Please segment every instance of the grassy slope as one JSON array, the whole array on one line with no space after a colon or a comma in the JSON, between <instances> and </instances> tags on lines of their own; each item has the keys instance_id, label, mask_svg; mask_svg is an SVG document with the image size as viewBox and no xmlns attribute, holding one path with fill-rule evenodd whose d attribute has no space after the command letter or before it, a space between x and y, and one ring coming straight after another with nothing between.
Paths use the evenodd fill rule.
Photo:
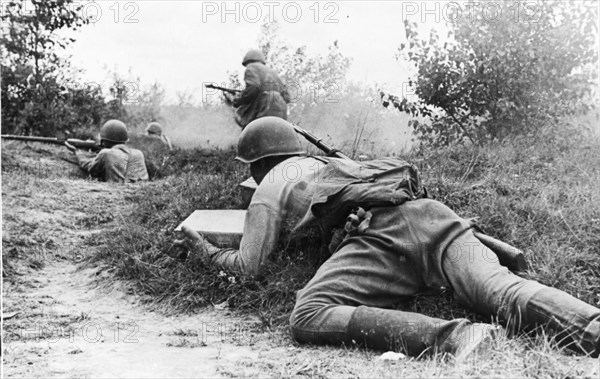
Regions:
<instances>
[{"instance_id":1,"label":"grassy slope","mask_svg":"<svg viewBox=\"0 0 600 379\"><path fill-rule=\"evenodd\" d=\"M444 202L463 217L480 216L480 224L488 233L524 250L533 267L527 275L545 284L556 287L598 306L600 300L600 140L566 133L548 138L513 140L501 145L478 148L454 147L436 151L424 151L405 157L419 165L431 197ZM266 325L284 329L294 301L295 291L302 287L325 257L315 246L297 246L291 251L277 253L261 278L249 279L224 276L194 256L183 262L169 247L175 226L195 209L239 208L240 204L237 186L247 175L247 168L233 160L234 151L177 151L171 158L169 172L179 172L145 187L131 199L139 205L133 214L123 215L122 227L107 232L104 249L95 259L103 262L119 277L130 280L137 292L150 302L170 311L192 311L196 308L227 301L233 309L258 313ZM460 372L440 371L439 361L426 371L427 375L444 376L448 374L472 376L508 374L538 376L545 372L566 374L568 367L562 365L543 338L529 341L519 339L518 349L513 341L500 341L515 352L506 354L526 366L512 367L507 371L497 371L506 366L506 356L495 354L488 366L472 367ZM444 298L419 298L400 307L444 318L467 316L472 319L482 319Z\"/></svg>"},{"instance_id":2,"label":"grassy slope","mask_svg":"<svg viewBox=\"0 0 600 379\"><path fill-rule=\"evenodd\" d=\"M246 176L246 167L234 162L232 151L180 151L170 157L168 170L181 173L150 184L129 199L138 205L132 214L110 211L121 224L116 230L107 230L105 236L86 241L104 252L95 258L118 276L129 279L140 294L164 309L193 310L207 303L229 299L230 304L243 311L262 311L264 322L276 325L274 333L266 333L255 342L265 351L259 360L239 360L237 370L221 372L232 376L403 377L599 377L600 365L595 361L562 353L541 335L533 339L500 337L492 350L480 357L458 365L441 357L386 363L377 360L378 352L332 347L294 347L285 328L286 315L293 304L293 292L307 280L318 264L318 259L309 259L306 254L292 258L280 253L268 269L267 280L255 282L237 280L235 284L194 259L185 263L169 256L168 247L174 226L193 209L235 207L239 204L236 184ZM482 225L492 233L523 248L534 263L531 275L548 284L554 284L593 303L598 304L599 230L599 141L583 140L564 143L518 142L475 151L456 148L412 157L422 169L432 195L446 202L464 216L482 215ZM40 171L37 163L39 151L32 151L32 164L23 166L21 157L30 155L30 148L2 152L2 175L16 172L33 192L42 191L60 175L68 175L77 181L78 171L68 171L70 165L43 161L52 169ZM447 299L420 298L405 307L443 317L470 315ZM89 222L102 223L98 218L106 212L102 204L93 204ZM18 259L7 251L3 258ZM50 151L43 157L52 158L56 152ZM32 267L43 262L29 260ZM11 269L5 260L4 270Z\"/></svg>"}]
</instances>

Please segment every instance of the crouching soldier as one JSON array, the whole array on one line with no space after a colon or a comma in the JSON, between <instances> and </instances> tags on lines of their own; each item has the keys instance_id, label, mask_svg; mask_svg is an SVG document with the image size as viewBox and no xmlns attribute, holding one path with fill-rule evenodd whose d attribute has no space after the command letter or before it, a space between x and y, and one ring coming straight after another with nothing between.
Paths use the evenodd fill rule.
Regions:
<instances>
[{"instance_id":1,"label":"crouching soldier","mask_svg":"<svg viewBox=\"0 0 600 379\"><path fill-rule=\"evenodd\" d=\"M149 137L156 139L162 142L169 150L173 150L172 144L169 138L163 133L162 126L157 122L151 122L147 127L145 131Z\"/></svg>"},{"instance_id":2,"label":"crouching soldier","mask_svg":"<svg viewBox=\"0 0 600 379\"><path fill-rule=\"evenodd\" d=\"M495 316L524 328L543 325L559 333L562 343L582 353L597 356L600 351L600 310L564 292L518 276L501 265L497 255L479 241L469 221L461 218L440 202L425 198L416 170L412 165L395 158L386 158L368 162L356 162L335 158L302 156L302 150L292 125L280 118L264 117L249 124L240 135L237 159L249 164L252 175L259 185L249 205L239 250L215 248L200 235L187 229L186 246L222 268L244 274L257 274L273 251L280 234L288 237L308 226L317 224L324 233L341 222L346 235L332 247L332 255L298 294L290 320L292 337L298 342L318 344L358 344L380 350L397 350L416 357L426 352L447 352L460 358L487 344L495 329L487 324L473 323L464 318L445 320L391 308L400 301L414 295L449 289L460 304L481 314Z\"/></svg>"},{"instance_id":3,"label":"crouching soldier","mask_svg":"<svg viewBox=\"0 0 600 379\"><path fill-rule=\"evenodd\" d=\"M71 145L66 143L67 148L77 156L79 166L93 177L108 182L131 183L148 179L144 156L142 152L136 149L130 147L125 144L128 140L128 134L127 129L124 123L118 120L108 120L101 128L99 134L100 140L100 144L103 148L96 156L91 158L86 156Z\"/></svg>"},{"instance_id":4,"label":"crouching soldier","mask_svg":"<svg viewBox=\"0 0 600 379\"><path fill-rule=\"evenodd\" d=\"M252 121L261 117L270 116L279 117L283 119L287 119L287 104L291 99L286 87L276 72L265 65L265 58L262 52L258 50L249 50L243 58L242 65L246 68L244 76L245 88L238 97L233 100L233 105L236 109L235 121L242 129Z\"/></svg>"}]
</instances>

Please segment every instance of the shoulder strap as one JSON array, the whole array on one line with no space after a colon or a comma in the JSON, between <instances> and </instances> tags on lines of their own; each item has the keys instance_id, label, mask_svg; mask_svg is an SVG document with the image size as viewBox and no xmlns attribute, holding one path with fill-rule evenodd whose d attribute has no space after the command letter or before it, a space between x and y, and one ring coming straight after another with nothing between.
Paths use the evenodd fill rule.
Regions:
<instances>
[{"instance_id":1,"label":"shoulder strap","mask_svg":"<svg viewBox=\"0 0 600 379\"><path fill-rule=\"evenodd\" d=\"M121 150L127 153L127 159L124 176L124 183L127 183L128 181L128 176L132 155L129 147L125 145L124 144L121 148Z\"/></svg>"}]
</instances>

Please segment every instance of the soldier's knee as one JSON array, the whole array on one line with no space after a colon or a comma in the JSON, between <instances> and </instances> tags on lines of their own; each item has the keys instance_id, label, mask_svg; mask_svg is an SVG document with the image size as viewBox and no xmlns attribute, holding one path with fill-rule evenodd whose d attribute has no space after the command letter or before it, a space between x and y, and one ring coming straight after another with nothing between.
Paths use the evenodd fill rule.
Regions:
<instances>
[{"instance_id":1,"label":"soldier's knee","mask_svg":"<svg viewBox=\"0 0 600 379\"><path fill-rule=\"evenodd\" d=\"M309 324L308 320L318 311L318 307L307 305L309 304L296 302L295 306L290 316L290 328L295 329L305 327Z\"/></svg>"},{"instance_id":2,"label":"soldier's knee","mask_svg":"<svg viewBox=\"0 0 600 379\"><path fill-rule=\"evenodd\" d=\"M297 302L290 316L290 330L292 338L296 341L302 343L311 342L311 336L309 332L310 328L310 324L309 322L311 313L311 309L306 307L305 304L300 304Z\"/></svg>"}]
</instances>

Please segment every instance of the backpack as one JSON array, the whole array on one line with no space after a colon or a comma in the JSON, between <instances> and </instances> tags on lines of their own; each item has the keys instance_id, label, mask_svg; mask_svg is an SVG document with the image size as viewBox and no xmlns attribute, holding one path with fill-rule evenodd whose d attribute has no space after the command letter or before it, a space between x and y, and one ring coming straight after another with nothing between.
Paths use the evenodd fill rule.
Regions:
<instances>
[{"instance_id":1,"label":"backpack","mask_svg":"<svg viewBox=\"0 0 600 379\"><path fill-rule=\"evenodd\" d=\"M361 207L366 210L379 206L396 206L408 201L427 197L427 191L421 184L418 172L415 166L401 159L392 157L360 162L343 159L329 158L325 160L319 157L326 165L318 177L317 187L312 199L310 207L312 219L316 218L321 226L328 228L341 225L353 208ZM306 217L301 224L308 221Z\"/></svg>"}]
</instances>

